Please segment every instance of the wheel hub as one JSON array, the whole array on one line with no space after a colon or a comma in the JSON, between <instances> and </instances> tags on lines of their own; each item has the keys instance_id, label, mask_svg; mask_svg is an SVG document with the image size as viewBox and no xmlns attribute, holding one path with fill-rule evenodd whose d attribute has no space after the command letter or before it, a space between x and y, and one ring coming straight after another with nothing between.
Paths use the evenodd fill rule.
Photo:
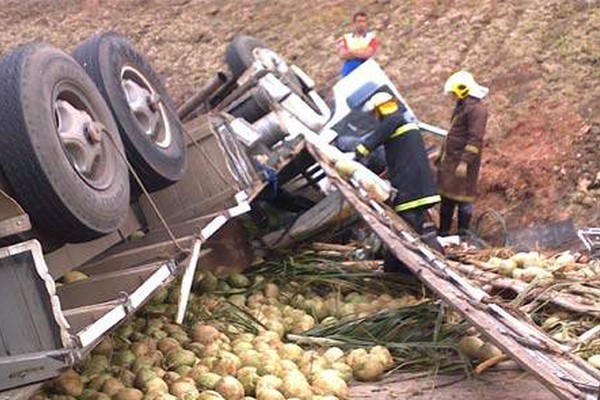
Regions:
<instances>
[{"instance_id":1,"label":"wheel hub","mask_svg":"<svg viewBox=\"0 0 600 400\"><path fill-rule=\"evenodd\" d=\"M163 148L168 147L171 143L171 131L165 108L160 97L143 75L136 70L130 67L126 67L122 70L121 77L121 85L131 112L144 134L148 136L156 146Z\"/></svg>"},{"instance_id":2,"label":"wheel hub","mask_svg":"<svg viewBox=\"0 0 600 400\"><path fill-rule=\"evenodd\" d=\"M78 109L67 100L57 99L54 106L56 122L56 128L60 139L66 151L68 157L75 170L89 183L93 186L100 189L107 185L107 176L106 169L102 165L102 157L104 153L104 142L103 138L105 129L103 124L93 120L91 115L86 111Z\"/></svg>"}]
</instances>

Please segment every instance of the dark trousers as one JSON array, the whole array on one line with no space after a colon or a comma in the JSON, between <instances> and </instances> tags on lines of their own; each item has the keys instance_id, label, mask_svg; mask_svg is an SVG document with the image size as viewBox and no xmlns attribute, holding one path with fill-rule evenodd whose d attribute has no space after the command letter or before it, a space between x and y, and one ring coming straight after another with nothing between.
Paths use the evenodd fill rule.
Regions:
<instances>
[{"instance_id":1,"label":"dark trousers","mask_svg":"<svg viewBox=\"0 0 600 400\"><path fill-rule=\"evenodd\" d=\"M458 208L458 234L462 236L467 234L468 232L473 212L473 203L456 201L442 196L440 211L440 219L439 236L448 236L452 225L452 221L456 208Z\"/></svg>"},{"instance_id":2,"label":"dark trousers","mask_svg":"<svg viewBox=\"0 0 600 400\"><path fill-rule=\"evenodd\" d=\"M423 227L425 219L425 208L415 208L417 209L412 209L400 212L398 214L417 234L421 235L423 232Z\"/></svg>"}]
</instances>

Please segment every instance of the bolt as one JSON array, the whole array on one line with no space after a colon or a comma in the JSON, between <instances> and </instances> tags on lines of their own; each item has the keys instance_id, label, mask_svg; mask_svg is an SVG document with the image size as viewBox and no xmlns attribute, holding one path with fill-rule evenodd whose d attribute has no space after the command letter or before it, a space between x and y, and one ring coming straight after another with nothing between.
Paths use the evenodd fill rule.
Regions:
<instances>
[{"instance_id":1,"label":"bolt","mask_svg":"<svg viewBox=\"0 0 600 400\"><path fill-rule=\"evenodd\" d=\"M157 93L153 93L147 97L147 103L149 107L152 112L158 112L159 110L159 106L161 101L160 97Z\"/></svg>"},{"instance_id":2,"label":"bolt","mask_svg":"<svg viewBox=\"0 0 600 400\"><path fill-rule=\"evenodd\" d=\"M84 124L84 132L87 139L93 144L99 143L102 138L102 133L104 129L103 125L98 122L92 121Z\"/></svg>"}]
</instances>

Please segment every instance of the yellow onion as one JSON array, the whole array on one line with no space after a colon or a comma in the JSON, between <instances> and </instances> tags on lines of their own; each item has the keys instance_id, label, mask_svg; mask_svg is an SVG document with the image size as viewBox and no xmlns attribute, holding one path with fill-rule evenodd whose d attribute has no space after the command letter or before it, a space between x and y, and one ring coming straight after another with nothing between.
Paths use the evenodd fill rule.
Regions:
<instances>
[{"instance_id":1,"label":"yellow onion","mask_svg":"<svg viewBox=\"0 0 600 400\"><path fill-rule=\"evenodd\" d=\"M346 382L341 378L339 376L337 371L329 369L330 370L324 370L315 375L312 381L312 387L315 394L324 395L333 395L343 399L348 398L349 392Z\"/></svg>"},{"instance_id":2,"label":"yellow onion","mask_svg":"<svg viewBox=\"0 0 600 400\"><path fill-rule=\"evenodd\" d=\"M84 384L81 376L72 370L67 370L59 375L55 382L54 382L57 393L76 397L81 395L84 388Z\"/></svg>"},{"instance_id":3,"label":"yellow onion","mask_svg":"<svg viewBox=\"0 0 600 400\"><path fill-rule=\"evenodd\" d=\"M245 390L241 382L238 381L235 377L231 376L225 376L216 384L215 390L228 400L241 400L245 394Z\"/></svg>"},{"instance_id":4,"label":"yellow onion","mask_svg":"<svg viewBox=\"0 0 600 400\"><path fill-rule=\"evenodd\" d=\"M163 392L149 391L143 398L143 400L179 400L174 396L168 393ZM101 399L97 399L95 400L99 400Z\"/></svg>"},{"instance_id":5,"label":"yellow onion","mask_svg":"<svg viewBox=\"0 0 600 400\"><path fill-rule=\"evenodd\" d=\"M143 392L137 389L129 388L123 388L117 393L113 396L113 400L142 400L144 396Z\"/></svg>"},{"instance_id":6,"label":"yellow onion","mask_svg":"<svg viewBox=\"0 0 600 400\"><path fill-rule=\"evenodd\" d=\"M194 326L192 330L191 335L193 341L198 342L205 345L208 345L216 341L220 336L220 332L214 327L210 325L200 323Z\"/></svg>"},{"instance_id":7,"label":"yellow onion","mask_svg":"<svg viewBox=\"0 0 600 400\"><path fill-rule=\"evenodd\" d=\"M245 288L249 286L250 286L251 282L250 281L246 276L241 274L235 273L236 274L232 274L227 277L227 281L231 287L236 288Z\"/></svg>"},{"instance_id":8,"label":"yellow onion","mask_svg":"<svg viewBox=\"0 0 600 400\"><path fill-rule=\"evenodd\" d=\"M102 392L110 396L113 396L117 394L120 390L124 388L124 387L123 383L119 380L111 377L111 378L107 379L102 386L101 391Z\"/></svg>"},{"instance_id":9,"label":"yellow onion","mask_svg":"<svg viewBox=\"0 0 600 400\"><path fill-rule=\"evenodd\" d=\"M593 355L587 359L588 363L594 367L595 368L600 369L600 354L595 354L597 355Z\"/></svg>"},{"instance_id":10,"label":"yellow onion","mask_svg":"<svg viewBox=\"0 0 600 400\"><path fill-rule=\"evenodd\" d=\"M232 353L225 351L221 352L218 360L213 368L213 371L218 374L223 376L226 375L236 375L237 371L242 365L239 357Z\"/></svg>"},{"instance_id":11,"label":"yellow onion","mask_svg":"<svg viewBox=\"0 0 600 400\"><path fill-rule=\"evenodd\" d=\"M304 353L303 349L299 346L295 344L291 343L285 343L281 348L278 353L281 358L291 360L295 362L299 362L302 358L303 353Z\"/></svg>"},{"instance_id":12,"label":"yellow onion","mask_svg":"<svg viewBox=\"0 0 600 400\"><path fill-rule=\"evenodd\" d=\"M461 353L471 359L475 359L479 358L479 349L484 345L484 341L476 336L464 336L459 342L458 347Z\"/></svg>"},{"instance_id":13,"label":"yellow onion","mask_svg":"<svg viewBox=\"0 0 600 400\"><path fill-rule=\"evenodd\" d=\"M278 377L274 375L264 375L259 378L256 384L256 390L267 388L279 389L280 388L282 384L282 380Z\"/></svg>"},{"instance_id":14,"label":"yellow onion","mask_svg":"<svg viewBox=\"0 0 600 400\"><path fill-rule=\"evenodd\" d=\"M488 342L487 342L479 348L477 352L478 355L477 358L483 361L486 360L496 357L501 356L502 352L494 345Z\"/></svg>"},{"instance_id":15,"label":"yellow onion","mask_svg":"<svg viewBox=\"0 0 600 400\"><path fill-rule=\"evenodd\" d=\"M264 290L264 294L266 298L275 298L279 297L280 292L279 288L276 284L272 283L267 283L265 286Z\"/></svg>"},{"instance_id":16,"label":"yellow onion","mask_svg":"<svg viewBox=\"0 0 600 400\"><path fill-rule=\"evenodd\" d=\"M239 369L236 376L239 381L243 385L245 394L248 395L252 395L255 391L259 376L255 367L244 367Z\"/></svg>"},{"instance_id":17,"label":"yellow onion","mask_svg":"<svg viewBox=\"0 0 600 400\"><path fill-rule=\"evenodd\" d=\"M361 358L353 369L354 372L354 376L357 380L366 382L379 380L381 378L384 371L384 366L377 355L372 354L368 354Z\"/></svg>"},{"instance_id":18,"label":"yellow onion","mask_svg":"<svg viewBox=\"0 0 600 400\"><path fill-rule=\"evenodd\" d=\"M199 388L204 389L210 390L214 389L221 378L221 376L215 373L211 372L207 372L200 375L194 380L196 384Z\"/></svg>"},{"instance_id":19,"label":"yellow onion","mask_svg":"<svg viewBox=\"0 0 600 400\"><path fill-rule=\"evenodd\" d=\"M182 399L187 400L193 400L199 396L199 392L193 380L189 378L181 378L174 382L169 385L169 392L175 396Z\"/></svg>"},{"instance_id":20,"label":"yellow onion","mask_svg":"<svg viewBox=\"0 0 600 400\"><path fill-rule=\"evenodd\" d=\"M374 347L370 349L369 353L372 354L376 355L382 363L384 367L386 370L390 368L394 365L394 361L392 356L388 349L386 347L382 346L374 346Z\"/></svg>"},{"instance_id":21,"label":"yellow onion","mask_svg":"<svg viewBox=\"0 0 600 400\"><path fill-rule=\"evenodd\" d=\"M226 400L222 395L217 392L212 390L207 390L209 391L204 391L200 394L196 400Z\"/></svg>"},{"instance_id":22,"label":"yellow onion","mask_svg":"<svg viewBox=\"0 0 600 400\"><path fill-rule=\"evenodd\" d=\"M177 349L170 352L166 355L164 362L164 366L168 369L173 370L183 365L192 366L196 363L196 357L194 353L188 350L181 349Z\"/></svg>"},{"instance_id":23,"label":"yellow onion","mask_svg":"<svg viewBox=\"0 0 600 400\"><path fill-rule=\"evenodd\" d=\"M89 277L85 274L81 272L76 270L73 270L66 273L62 276L62 281L64 284L68 284L88 279Z\"/></svg>"},{"instance_id":24,"label":"yellow onion","mask_svg":"<svg viewBox=\"0 0 600 400\"><path fill-rule=\"evenodd\" d=\"M285 400L285 396L279 391L277 389L269 388L265 388L261 389L257 389L257 394L256 399L259 400Z\"/></svg>"},{"instance_id":25,"label":"yellow onion","mask_svg":"<svg viewBox=\"0 0 600 400\"><path fill-rule=\"evenodd\" d=\"M348 383L352 380L353 376L353 370L350 366L345 363L341 362L336 362L331 365L331 368L337 371L339 376L346 382Z\"/></svg>"},{"instance_id":26,"label":"yellow onion","mask_svg":"<svg viewBox=\"0 0 600 400\"><path fill-rule=\"evenodd\" d=\"M175 339L173 338L167 337L158 341L157 348L164 354L166 354L173 350L181 348L181 344Z\"/></svg>"},{"instance_id":27,"label":"yellow onion","mask_svg":"<svg viewBox=\"0 0 600 400\"><path fill-rule=\"evenodd\" d=\"M360 360L361 359L368 354L366 350L362 348L358 348L360 349L355 349L350 352L346 357L346 362L350 367L354 369Z\"/></svg>"},{"instance_id":28,"label":"yellow onion","mask_svg":"<svg viewBox=\"0 0 600 400\"><path fill-rule=\"evenodd\" d=\"M339 361L343 361L344 353L340 348L336 347L330 347L323 355L323 357L329 365Z\"/></svg>"},{"instance_id":29,"label":"yellow onion","mask_svg":"<svg viewBox=\"0 0 600 400\"><path fill-rule=\"evenodd\" d=\"M312 394L310 385L305 376L298 371L296 372L291 372L284 375L282 382L282 393L288 398L293 397L298 398L303 400L307 400L311 398Z\"/></svg>"}]
</instances>

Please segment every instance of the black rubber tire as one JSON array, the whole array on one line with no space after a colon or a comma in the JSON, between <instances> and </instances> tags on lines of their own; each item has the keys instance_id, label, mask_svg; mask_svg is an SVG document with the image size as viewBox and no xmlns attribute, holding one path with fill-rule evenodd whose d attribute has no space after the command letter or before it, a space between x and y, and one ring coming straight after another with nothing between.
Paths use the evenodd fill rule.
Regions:
<instances>
[{"instance_id":1,"label":"black rubber tire","mask_svg":"<svg viewBox=\"0 0 600 400\"><path fill-rule=\"evenodd\" d=\"M245 35L236 35L226 48L225 59L228 66L235 79L239 78L255 61L253 53L254 49L259 48L272 49L266 43L254 37ZM300 82L294 73L290 70L284 75L290 84L301 90L301 86Z\"/></svg>"},{"instance_id":2,"label":"black rubber tire","mask_svg":"<svg viewBox=\"0 0 600 400\"><path fill-rule=\"evenodd\" d=\"M0 165L8 181L12 194L30 216L35 227L71 242L82 242L115 231L123 222L128 211L130 190L128 171L122 155L124 150L111 112L92 81L78 63L66 53L44 44L30 44L10 52L0 60ZM106 161L115 168L107 174L106 186L101 189L94 188L80 176L69 159L56 127L54 105L59 93L59 87L68 87L95 120L103 123L112 140L104 138Z\"/></svg>"},{"instance_id":3,"label":"black rubber tire","mask_svg":"<svg viewBox=\"0 0 600 400\"><path fill-rule=\"evenodd\" d=\"M129 160L147 189L154 192L180 180L185 173L187 153L182 124L178 117L172 100L158 75L147 61L126 38L114 32L102 32L91 37L76 47L73 53L74 58L82 65L88 74L96 84L112 111L119 128ZM165 109L172 134L171 143L166 148L159 147L145 134L132 113L121 85L121 72L124 66L133 67L142 74L159 96Z\"/></svg>"}]
</instances>

